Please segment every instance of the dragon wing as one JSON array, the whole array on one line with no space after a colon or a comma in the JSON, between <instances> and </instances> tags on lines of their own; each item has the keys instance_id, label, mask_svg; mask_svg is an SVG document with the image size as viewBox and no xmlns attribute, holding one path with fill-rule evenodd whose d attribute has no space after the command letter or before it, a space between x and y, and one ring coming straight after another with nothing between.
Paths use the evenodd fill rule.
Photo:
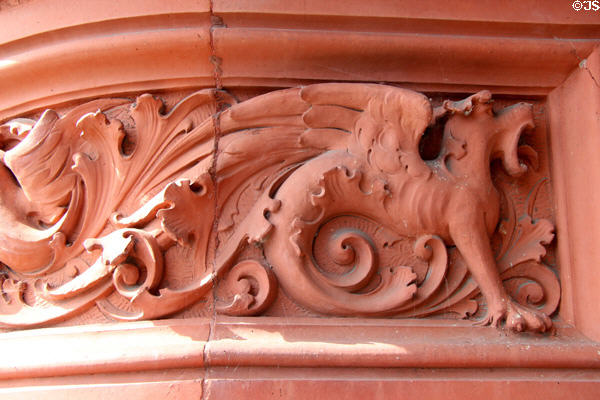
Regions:
<instances>
[{"instance_id":1,"label":"dragon wing","mask_svg":"<svg viewBox=\"0 0 600 400\"><path fill-rule=\"evenodd\" d=\"M388 86L368 84L329 83L307 86L301 90L301 96L306 103L310 104L310 109L304 114L303 118L308 127L317 130L304 135L313 137L304 141L309 144L322 142L322 129L343 131L351 134L346 143L349 152L360 157L365 157L370 165L383 172L393 174L404 170L412 176L421 176L430 174L430 169L421 158L419 154L419 142L425 130L432 120L432 108L428 99L423 95L409 90Z\"/></svg>"},{"instance_id":2,"label":"dragon wing","mask_svg":"<svg viewBox=\"0 0 600 400\"><path fill-rule=\"evenodd\" d=\"M220 120L220 161L218 171L245 174L250 164L272 165L276 163L285 166L306 160L328 150L346 150L359 157L365 157L371 165L386 173L395 173L403 169L416 176L429 170L419 155L419 142L426 128L432 120L432 108L428 99L421 94L409 90L374 84L327 83L273 92L235 105L222 114Z\"/></svg>"},{"instance_id":3,"label":"dragon wing","mask_svg":"<svg viewBox=\"0 0 600 400\"><path fill-rule=\"evenodd\" d=\"M271 92L234 105L219 116L218 152L216 170L219 181L219 201L224 209L229 199L239 199L244 197L242 193L249 190L261 192L282 179L296 167L325 152L333 150L346 151L364 160L377 170L387 173L405 172L415 176L427 176L432 172L419 155L419 140L432 118L432 108L426 96L408 90L375 84L328 83ZM232 226L235 222L235 214L239 213L239 205L229 205L230 210L223 213L225 225Z\"/></svg>"}]
</instances>

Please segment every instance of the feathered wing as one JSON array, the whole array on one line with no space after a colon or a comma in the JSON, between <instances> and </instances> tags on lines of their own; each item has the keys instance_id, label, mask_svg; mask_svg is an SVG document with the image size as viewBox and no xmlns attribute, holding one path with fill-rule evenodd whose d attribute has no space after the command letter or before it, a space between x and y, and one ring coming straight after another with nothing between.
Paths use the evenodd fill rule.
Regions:
<instances>
[{"instance_id":1,"label":"feathered wing","mask_svg":"<svg viewBox=\"0 0 600 400\"><path fill-rule=\"evenodd\" d=\"M331 150L345 150L357 157L365 158L373 166L384 172L394 173L403 168L412 174L419 175L429 170L427 166L419 156L419 142L432 117L432 108L427 98L421 94L404 89L374 84L327 83L273 92L235 105L223 113L220 119L219 163L218 168L219 176L231 177L236 175L236 180L243 182L257 170L262 170L276 164L282 169L299 162L305 161L320 153Z\"/></svg>"},{"instance_id":2,"label":"feathered wing","mask_svg":"<svg viewBox=\"0 0 600 400\"><path fill-rule=\"evenodd\" d=\"M316 137L309 132L305 135L314 137L306 143L319 142L322 129L346 131L351 136L347 143L348 151L358 157L364 157L371 166L383 172L393 174L403 169L413 176L428 175L431 171L419 155L419 142L432 117L432 108L430 102L424 95L405 89L373 84L357 84L329 83L309 86L302 89L301 96L311 106L304 116L304 120L309 128L316 129Z\"/></svg>"},{"instance_id":3,"label":"feathered wing","mask_svg":"<svg viewBox=\"0 0 600 400\"><path fill-rule=\"evenodd\" d=\"M403 89L373 84L327 83L272 92L235 105L221 114L219 122L220 136L218 148L217 175L221 181L219 185L219 199L224 210L222 219L225 228L233 225L239 206L226 203L231 199L241 199L244 191L250 190L261 191L292 169L325 152L332 150L342 150L364 160L374 168L385 173L397 173L403 170L414 176L430 175L430 169L419 156L419 140L432 118L432 108L427 98L421 94Z\"/></svg>"}]
</instances>

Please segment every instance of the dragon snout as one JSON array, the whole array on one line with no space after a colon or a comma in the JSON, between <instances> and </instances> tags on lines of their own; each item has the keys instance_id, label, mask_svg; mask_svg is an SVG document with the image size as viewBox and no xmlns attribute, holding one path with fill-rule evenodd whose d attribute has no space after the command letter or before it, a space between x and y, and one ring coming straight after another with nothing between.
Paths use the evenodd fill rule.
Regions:
<instances>
[{"instance_id":1,"label":"dragon snout","mask_svg":"<svg viewBox=\"0 0 600 400\"><path fill-rule=\"evenodd\" d=\"M518 155L519 140L522 133L527 130L535 128L533 117L533 106L528 103L519 103L505 109L498 115L497 120L500 125L498 130L499 136L496 141L495 156L501 159L504 168L509 175L514 176L519 176L527 171L527 166L520 161Z\"/></svg>"}]
</instances>

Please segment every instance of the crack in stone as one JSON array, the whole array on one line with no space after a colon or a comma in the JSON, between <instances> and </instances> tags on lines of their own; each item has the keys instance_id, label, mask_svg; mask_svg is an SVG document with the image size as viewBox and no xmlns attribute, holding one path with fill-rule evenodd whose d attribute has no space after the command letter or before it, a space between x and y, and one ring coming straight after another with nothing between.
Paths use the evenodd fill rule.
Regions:
<instances>
[{"instance_id":1,"label":"crack in stone","mask_svg":"<svg viewBox=\"0 0 600 400\"><path fill-rule=\"evenodd\" d=\"M210 5L210 21L211 25L209 31L209 35L210 57L210 61L213 65L213 73L215 84L216 89L222 89L221 77L222 73L221 65L222 63L222 59L216 55L216 51L214 43L214 30L220 28L224 28L225 26L221 17L217 16L213 14L213 4L212 0L211 0Z\"/></svg>"},{"instance_id":2,"label":"crack in stone","mask_svg":"<svg viewBox=\"0 0 600 400\"><path fill-rule=\"evenodd\" d=\"M596 86L596 87L600 88L600 85L598 81L594 76L592 72L587 66L587 59L583 59L578 55L577 50L571 41L568 41L568 42L572 48L572 52L579 62L579 63L578 67L586 71Z\"/></svg>"},{"instance_id":3,"label":"crack in stone","mask_svg":"<svg viewBox=\"0 0 600 400\"><path fill-rule=\"evenodd\" d=\"M212 181L214 190L214 218L211 230L211 235L214 241L214 246L211 275L213 273L212 298L212 317L209 324L209 330L208 335L203 352L203 363L204 375L202 378L202 399L210 398L208 381L210 377L210 368L208 356L208 348L214 334L216 322L216 294L214 289L217 283L217 279L214 273L216 269L215 259L218 246L218 222L219 218L218 211L218 195L219 191L217 175L217 163L219 151L219 139L221 135L220 128L220 114L226 106L220 91L222 89L221 76L222 72L221 65L222 59L216 55L214 43L214 29L224 26L222 19L213 13L213 1L211 0L209 12L211 25L209 29L210 62L214 65L213 73L215 90L214 94L215 108L215 112L212 117L214 130L213 149L213 157L208 172Z\"/></svg>"},{"instance_id":4,"label":"crack in stone","mask_svg":"<svg viewBox=\"0 0 600 400\"><path fill-rule=\"evenodd\" d=\"M600 88L600 84L599 83L594 76L592 72L587 66L587 59L584 60L579 63L579 67L587 71L590 77L596 86L596 87Z\"/></svg>"}]
</instances>

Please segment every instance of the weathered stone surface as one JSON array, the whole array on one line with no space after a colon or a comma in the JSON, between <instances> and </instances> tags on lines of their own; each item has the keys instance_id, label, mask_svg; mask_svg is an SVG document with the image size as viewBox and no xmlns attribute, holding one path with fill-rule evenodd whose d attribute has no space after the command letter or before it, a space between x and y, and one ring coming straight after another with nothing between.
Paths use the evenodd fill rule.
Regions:
<instances>
[{"instance_id":1,"label":"weathered stone surface","mask_svg":"<svg viewBox=\"0 0 600 400\"><path fill-rule=\"evenodd\" d=\"M467 315L476 313L479 304L473 299L480 289L488 309L481 324L504 325L512 331L548 331L560 297L558 281L541 260L553 238L553 223L532 216L537 194L530 196L527 210L518 210L509 189L511 182L528 171L521 154L537 169L538 155L531 146L519 144L522 131L534 128L532 104L521 103L493 111L490 92L483 91L457 102L445 101L436 108L422 94L388 85L329 83L276 91L238 103L223 91L205 90L190 95L163 115L161 102L148 95L139 96L133 105L111 99L78 106L62 117L49 110L35 123L21 120L4 124L4 194L15 201L2 203L7 218L1 233L0 258L7 265L1 322L8 326L37 326L62 320L95 303L106 315L123 320L154 319L175 313L203 298L219 283L217 311L233 315L258 315L269 308L277 296L277 282L291 300L316 313L343 316L423 316L453 311ZM517 298L510 298L501 280L536 281L539 295L513 285ZM178 289L170 286L164 275L178 276L192 267L199 276ZM436 148L421 137L436 127L442 132ZM380 252L390 248L397 263L380 263ZM499 225L501 195L507 204L506 222ZM262 250L253 257L238 257L250 245ZM495 256L490 241L495 233L502 239ZM164 260L169 250L187 255ZM503 168L495 168L493 178L489 165L497 159ZM382 245L373 238L380 234L388 237ZM527 302L540 303L541 311L528 306ZM124 119L133 119L132 127L124 128ZM69 267L77 271L71 276L63 277ZM61 272L64 282L52 283ZM120 110L117 119L107 116Z\"/></svg>"},{"instance_id":2,"label":"weathered stone surface","mask_svg":"<svg viewBox=\"0 0 600 400\"><path fill-rule=\"evenodd\" d=\"M592 266L600 262L595 243L600 239L594 209L599 69L597 12L565 4L462 2L336 2L161 1L98 2L0 0L0 293L0 320L5 361L0 371L0 393L3 398L125 397L138 398L318 398L322 397L397 398L398 393L429 398L491 397L598 398L598 319L595 306L600 277Z\"/></svg>"}]
</instances>

